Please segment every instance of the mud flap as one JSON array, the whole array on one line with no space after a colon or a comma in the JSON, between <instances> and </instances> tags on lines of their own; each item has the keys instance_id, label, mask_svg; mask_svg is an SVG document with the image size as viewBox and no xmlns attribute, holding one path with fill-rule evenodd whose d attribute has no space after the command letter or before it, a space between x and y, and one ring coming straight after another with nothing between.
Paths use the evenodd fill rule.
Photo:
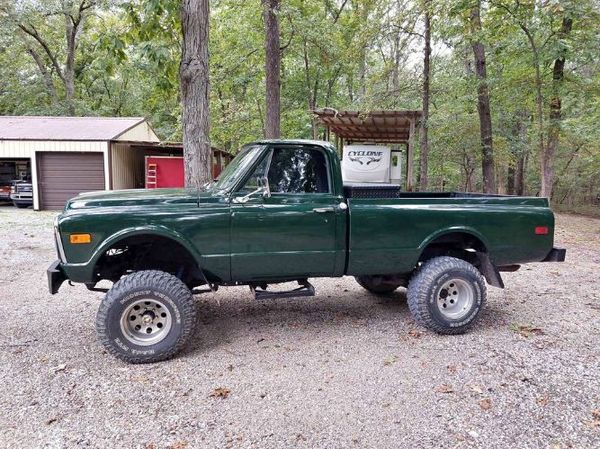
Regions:
<instances>
[{"instance_id":1,"label":"mud flap","mask_svg":"<svg viewBox=\"0 0 600 449\"><path fill-rule=\"evenodd\" d=\"M477 256L479 260L479 269L485 278L488 284L500 288L504 288L504 284L499 271L497 267L493 264L489 257L487 253L481 252L476 252Z\"/></svg>"}]
</instances>

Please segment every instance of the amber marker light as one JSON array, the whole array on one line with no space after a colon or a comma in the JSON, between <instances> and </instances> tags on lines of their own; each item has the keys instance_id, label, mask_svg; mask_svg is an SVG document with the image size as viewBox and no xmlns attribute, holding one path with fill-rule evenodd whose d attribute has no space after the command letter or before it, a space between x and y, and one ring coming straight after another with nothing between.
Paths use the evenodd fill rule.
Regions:
<instances>
[{"instance_id":1,"label":"amber marker light","mask_svg":"<svg viewBox=\"0 0 600 449\"><path fill-rule=\"evenodd\" d=\"M84 234L70 234L69 238L71 244L84 244L91 243L91 235L87 233L82 233Z\"/></svg>"}]
</instances>

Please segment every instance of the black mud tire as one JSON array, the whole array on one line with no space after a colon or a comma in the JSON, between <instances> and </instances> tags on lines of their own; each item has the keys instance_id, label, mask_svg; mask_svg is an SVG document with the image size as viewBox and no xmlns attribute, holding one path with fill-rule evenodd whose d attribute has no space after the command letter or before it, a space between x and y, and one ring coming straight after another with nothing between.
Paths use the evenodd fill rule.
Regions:
<instances>
[{"instance_id":1,"label":"black mud tire","mask_svg":"<svg viewBox=\"0 0 600 449\"><path fill-rule=\"evenodd\" d=\"M402 284L375 283L373 277L374 276L356 276L355 279L358 284L365 289L370 292L378 295L382 295L389 294L393 292L399 288Z\"/></svg>"},{"instance_id":2,"label":"black mud tire","mask_svg":"<svg viewBox=\"0 0 600 449\"><path fill-rule=\"evenodd\" d=\"M426 328L440 334L460 334L466 332L476 321L486 301L487 295L485 280L477 268L462 259L444 256L431 259L423 263L421 267L415 272L409 283L407 294L409 308L415 321ZM450 284L454 278L472 292L467 296L472 299L459 311L460 317L454 318L446 316L442 308L445 296L449 292L442 287Z\"/></svg>"},{"instance_id":3,"label":"black mud tire","mask_svg":"<svg viewBox=\"0 0 600 449\"><path fill-rule=\"evenodd\" d=\"M193 334L197 320L197 307L190 290L183 282L171 274L154 270L136 272L120 279L108 292L99 307L96 319L96 327L98 338L110 354L129 363L135 364L159 362L171 358L181 351ZM153 304L157 303L168 310L170 327L165 336L158 342L148 345L138 345L125 335L121 321L123 315L132 305L147 297Z\"/></svg>"},{"instance_id":4,"label":"black mud tire","mask_svg":"<svg viewBox=\"0 0 600 449\"><path fill-rule=\"evenodd\" d=\"M17 203L13 203L15 207L19 208L20 209L24 209L29 207L31 205L29 204Z\"/></svg>"}]
</instances>

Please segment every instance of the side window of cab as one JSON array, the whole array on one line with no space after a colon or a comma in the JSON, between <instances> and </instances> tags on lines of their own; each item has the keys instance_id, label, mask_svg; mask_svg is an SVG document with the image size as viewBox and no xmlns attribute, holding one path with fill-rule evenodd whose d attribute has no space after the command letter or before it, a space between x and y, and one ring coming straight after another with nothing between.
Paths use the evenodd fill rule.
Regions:
<instances>
[{"instance_id":1,"label":"side window of cab","mask_svg":"<svg viewBox=\"0 0 600 449\"><path fill-rule=\"evenodd\" d=\"M248 179L241 191L245 193L253 191L259 187L259 180L267 176L271 194L295 194L330 193L330 183L328 165L324 152L316 148L296 147L276 147L267 153Z\"/></svg>"},{"instance_id":2,"label":"side window of cab","mask_svg":"<svg viewBox=\"0 0 600 449\"><path fill-rule=\"evenodd\" d=\"M304 147L274 147L267 175L270 189L272 194L283 193L292 194L315 193L330 193L330 186L327 161L324 152L316 148Z\"/></svg>"}]
</instances>

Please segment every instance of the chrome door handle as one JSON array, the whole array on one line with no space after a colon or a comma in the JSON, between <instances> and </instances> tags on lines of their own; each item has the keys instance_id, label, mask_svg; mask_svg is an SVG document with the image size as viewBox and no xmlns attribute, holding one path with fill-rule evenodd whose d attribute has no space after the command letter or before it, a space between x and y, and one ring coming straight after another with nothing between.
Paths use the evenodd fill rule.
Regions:
<instances>
[{"instance_id":1,"label":"chrome door handle","mask_svg":"<svg viewBox=\"0 0 600 449\"><path fill-rule=\"evenodd\" d=\"M337 210L333 207L323 207L321 208L315 208L314 207L313 212L318 213L331 213L336 211Z\"/></svg>"}]
</instances>

